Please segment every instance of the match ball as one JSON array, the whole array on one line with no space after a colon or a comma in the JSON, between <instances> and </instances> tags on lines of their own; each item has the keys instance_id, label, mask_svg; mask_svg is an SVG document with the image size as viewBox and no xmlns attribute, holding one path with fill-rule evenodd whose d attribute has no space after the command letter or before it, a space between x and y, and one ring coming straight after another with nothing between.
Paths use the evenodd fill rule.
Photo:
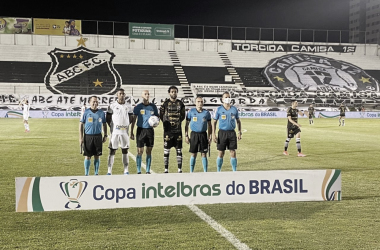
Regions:
<instances>
[{"instance_id":1,"label":"match ball","mask_svg":"<svg viewBox=\"0 0 380 250\"><path fill-rule=\"evenodd\" d=\"M148 122L150 126L155 128L156 127L160 124L158 123L160 122L158 117L156 116L150 116L149 120L148 121Z\"/></svg>"}]
</instances>

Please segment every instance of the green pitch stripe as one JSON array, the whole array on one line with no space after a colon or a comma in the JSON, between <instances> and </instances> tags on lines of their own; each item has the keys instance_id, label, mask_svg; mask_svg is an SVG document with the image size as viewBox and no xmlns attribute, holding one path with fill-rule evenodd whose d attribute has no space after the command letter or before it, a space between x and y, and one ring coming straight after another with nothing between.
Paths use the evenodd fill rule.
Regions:
<instances>
[{"instance_id":1,"label":"green pitch stripe","mask_svg":"<svg viewBox=\"0 0 380 250\"><path fill-rule=\"evenodd\" d=\"M40 193L40 177L35 177L34 184L33 183L32 198L32 203L33 211L44 211L44 209L41 202Z\"/></svg>"}]
</instances>

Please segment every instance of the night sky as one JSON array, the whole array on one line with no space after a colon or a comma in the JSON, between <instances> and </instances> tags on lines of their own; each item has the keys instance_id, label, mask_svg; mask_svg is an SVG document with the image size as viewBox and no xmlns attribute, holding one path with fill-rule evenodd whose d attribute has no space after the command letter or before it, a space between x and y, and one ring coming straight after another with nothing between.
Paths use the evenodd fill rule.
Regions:
<instances>
[{"instance_id":1,"label":"night sky","mask_svg":"<svg viewBox=\"0 0 380 250\"><path fill-rule=\"evenodd\" d=\"M242 0L228 1L224 0L218 1L197 0L187 1L159 1L135 0L93 1L89 3L85 1L25 1L10 8L1 8L1 15L11 17L27 17L73 19L130 22L201 25L212 26L254 27L275 28L348 30L349 16L349 0Z\"/></svg>"}]
</instances>

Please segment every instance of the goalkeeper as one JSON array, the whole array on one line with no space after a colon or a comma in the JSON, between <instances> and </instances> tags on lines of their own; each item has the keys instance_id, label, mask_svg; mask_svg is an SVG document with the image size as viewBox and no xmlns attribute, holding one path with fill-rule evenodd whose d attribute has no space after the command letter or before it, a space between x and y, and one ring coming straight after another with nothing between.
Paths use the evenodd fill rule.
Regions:
<instances>
[{"instance_id":1,"label":"goalkeeper","mask_svg":"<svg viewBox=\"0 0 380 250\"><path fill-rule=\"evenodd\" d=\"M146 146L146 174L150 174L150 170L152 158L151 154L154 143L154 131L153 127L149 123L149 118L152 116L156 116L159 121L159 117L158 110L155 104L149 102L150 93L147 89L142 92L142 102L135 106L133 111L134 119L132 119L131 130L131 134L130 138L134 141L134 127L137 117L137 130L136 134L137 152L136 162L137 168L137 173L141 175L141 169L142 157L144 150L144 146Z\"/></svg>"}]
</instances>

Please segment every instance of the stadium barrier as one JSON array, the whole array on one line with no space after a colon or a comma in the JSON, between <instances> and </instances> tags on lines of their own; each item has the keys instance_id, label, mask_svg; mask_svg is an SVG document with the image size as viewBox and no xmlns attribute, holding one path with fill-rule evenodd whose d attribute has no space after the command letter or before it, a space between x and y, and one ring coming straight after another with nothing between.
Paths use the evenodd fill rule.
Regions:
<instances>
[{"instance_id":1,"label":"stadium barrier","mask_svg":"<svg viewBox=\"0 0 380 250\"><path fill-rule=\"evenodd\" d=\"M58 211L100 209L163 206L197 204L234 203L283 202L308 201L330 201L341 200L341 170L279 170L277 171L252 171L208 173L161 174L126 176L122 175L104 176L75 176L53 177L20 177L15 179L16 185L16 212Z\"/></svg>"},{"instance_id":2,"label":"stadium barrier","mask_svg":"<svg viewBox=\"0 0 380 250\"><path fill-rule=\"evenodd\" d=\"M79 119L81 115L81 111L59 110L54 111L46 110L40 110L36 111L29 111L29 118L77 118ZM239 114L240 118L287 118L287 111L240 111ZM368 119L380 118L380 112L345 112L346 118L370 118ZM23 114L21 110L16 111L12 110L0 110L0 118L22 118ZM315 118L334 118L339 117L339 112L331 111L325 111L321 112L315 112ZM308 115L299 115L299 118L308 118ZM212 116L214 111L211 111Z\"/></svg>"}]
</instances>

